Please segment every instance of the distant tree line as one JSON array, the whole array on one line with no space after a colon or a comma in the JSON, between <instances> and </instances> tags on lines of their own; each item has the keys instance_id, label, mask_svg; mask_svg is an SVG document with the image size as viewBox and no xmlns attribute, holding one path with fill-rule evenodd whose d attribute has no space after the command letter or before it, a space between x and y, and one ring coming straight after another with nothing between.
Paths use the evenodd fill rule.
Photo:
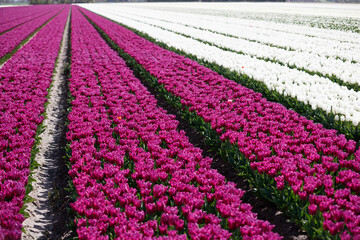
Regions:
<instances>
[{"instance_id":1,"label":"distant tree line","mask_svg":"<svg viewBox=\"0 0 360 240\"><path fill-rule=\"evenodd\" d=\"M287 0L199 0L201 2L246 2L244 1L251 2L284 2ZM168 0L165 2L192 2L197 1L197 0ZM162 2L165 0L145 0L145 2ZM112 1L114 0L109 0Z\"/></svg>"},{"instance_id":2,"label":"distant tree line","mask_svg":"<svg viewBox=\"0 0 360 240\"><path fill-rule=\"evenodd\" d=\"M59 4L80 3L84 3L105 2L197 2L195 1L204 2L240 2L244 1L255 2L318 2L321 0L0 0L0 4L3 3L10 3L16 1L18 2L23 1L29 1L29 4ZM360 0L327 0L327 2L347 2L360 3Z\"/></svg>"},{"instance_id":3,"label":"distant tree line","mask_svg":"<svg viewBox=\"0 0 360 240\"><path fill-rule=\"evenodd\" d=\"M285 2L286 0L95 0L95 2L242 2L246 1L251 2ZM303 0L301 1L305 1L307 0ZM315 1L317 0L313 0L311 1ZM288 1L290 0L287 0Z\"/></svg>"},{"instance_id":4,"label":"distant tree line","mask_svg":"<svg viewBox=\"0 0 360 240\"><path fill-rule=\"evenodd\" d=\"M28 3L28 0L0 0L0 5L17 4L24 4Z\"/></svg>"},{"instance_id":5,"label":"distant tree line","mask_svg":"<svg viewBox=\"0 0 360 240\"><path fill-rule=\"evenodd\" d=\"M251 2L281 2L290 1L288 0L95 0L95 2L136 2L242 2L246 1ZM302 1L308 1L306 0L299 0ZM309 0L312 1L317 1L315 0Z\"/></svg>"},{"instance_id":6,"label":"distant tree line","mask_svg":"<svg viewBox=\"0 0 360 240\"><path fill-rule=\"evenodd\" d=\"M29 4L35 5L40 4L63 4L80 3L93 3L96 1L94 0L29 0Z\"/></svg>"},{"instance_id":7,"label":"distant tree line","mask_svg":"<svg viewBox=\"0 0 360 240\"><path fill-rule=\"evenodd\" d=\"M52 4L57 3L61 4L70 3L72 2L69 0L59 0L55 1L51 0L29 0L29 4L35 5L40 4Z\"/></svg>"}]
</instances>

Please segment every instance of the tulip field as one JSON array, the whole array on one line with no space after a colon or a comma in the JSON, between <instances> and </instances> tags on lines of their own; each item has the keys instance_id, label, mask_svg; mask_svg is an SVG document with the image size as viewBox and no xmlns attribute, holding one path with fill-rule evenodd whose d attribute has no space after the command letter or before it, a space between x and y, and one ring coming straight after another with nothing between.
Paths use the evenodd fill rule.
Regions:
<instances>
[{"instance_id":1,"label":"tulip field","mask_svg":"<svg viewBox=\"0 0 360 240\"><path fill-rule=\"evenodd\" d=\"M68 228L74 239L285 239L270 220L258 217L251 204L242 201L245 191L212 168L212 158L203 155L203 149L195 147L177 119L182 118L204 138L207 145L219 158L230 163L233 171L247 180L253 192L270 202L303 230L308 239L360 239L360 6L329 5L328 9L313 5L293 5L304 11L303 15L293 13L282 5L272 12L261 8L271 5L234 4L174 3L103 4L19 6L0 8L0 125L0 239L28 239L31 231L22 226L28 216L26 206L36 201L28 195L32 190L33 172L38 166L35 157L42 143L40 135L47 126L43 124L57 64L67 65L67 97L65 159L68 170L64 179L70 179L67 191L71 199L68 208ZM59 61L60 49L66 43L70 53L66 64ZM176 111L178 116L170 114L158 105L159 98ZM66 30L70 41L64 41Z\"/></svg>"},{"instance_id":2,"label":"tulip field","mask_svg":"<svg viewBox=\"0 0 360 240\"><path fill-rule=\"evenodd\" d=\"M20 211L27 200L26 196L30 188L27 187L29 174L34 165L31 165L33 152L33 148L37 141L36 134L41 128L41 124L44 118L43 112L46 101L47 91L51 84L51 79L63 32L70 6L56 6L54 11L54 7L47 7L45 11L58 12L54 19L44 26L34 37L31 41L13 55L0 70L1 87L0 104L1 111L0 122L1 135L0 146L1 151L0 172L0 239L19 239L21 235L21 229L24 218ZM12 35L21 38L24 36L20 30ZM37 20L30 21L32 27L38 24ZM5 32L0 38L7 37Z\"/></svg>"}]
</instances>

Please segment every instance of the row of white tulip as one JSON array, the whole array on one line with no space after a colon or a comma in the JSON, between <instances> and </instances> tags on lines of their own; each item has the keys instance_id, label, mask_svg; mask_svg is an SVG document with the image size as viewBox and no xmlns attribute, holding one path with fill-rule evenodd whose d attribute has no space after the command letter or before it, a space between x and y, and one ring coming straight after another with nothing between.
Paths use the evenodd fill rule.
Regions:
<instances>
[{"instance_id":1,"label":"row of white tulip","mask_svg":"<svg viewBox=\"0 0 360 240\"><path fill-rule=\"evenodd\" d=\"M186 37L139 22L103 11L99 5L93 7L90 5L83 5L83 7L116 21L143 32L159 41L163 42L168 45L192 54L225 67L245 74L252 77L258 81L264 82L268 88L288 96L296 97L300 101L310 104L314 109L318 107L326 111L344 115L343 120L352 121L356 127L360 120L360 93L339 85L325 78L317 76L313 76L301 71L289 68L276 63L262 61L247 55L243 55L223 50Z\"/></svg>"},{"instance_id":2,"label":"row of white tulip","mask_svg":"<svg viewBox=\"0 0 360 240\"><path fill-rule=\"evenodd\" d=\"M330 17L319 17L299 15L282 14L272 13L273 14L262 15L262 17L256 16L246 14L241 17L252 21L257 20L261 22L269 23L270 21L270 26L274 26L274 29L278 29L278 25L283 26L286 28L290 25L298 25L295 29L289 31L294 31L297 33L305 34L309 36L317 36L321 35L322 37L331 39L335 40L339 40L347 42L358 42L356 39L356 33L359 29L356 27L359 23L359 20L343 17L338 18ZM337 35L333 36L329 31L334 30L335 34L338 31L345 31L350 38L341 35Z\"/></svg>"},{"instance_id":3,"label":"row of white tulip","mask_svg":"<svg viewBox=\"0 0 360 240\"><path fill-rule=\"evenodd\" d=\"M152 14L149 14L145 11L138 12L138 14L127 11L117 11L113 14L120 16L150 24L172 31L187 35L193 38L198 39L216 44L218 46L251 55L261 59L270 59L285 65L294 65L298 68L302 68L309 71L318 72L324 75L333 75L345 82L360 85L360 63L343 62L342 60L331 57L320 56L316 54L312 54L307 52L295 51L288 51L284 49L276 48L255 42L251 42L243 39L230 37L216 33L195 28L192 27L153 18ZM112 11L105 11L110 13Z\"/></svg>"},{"instance_id":4,"label":"row of white tulip","mask_svg":"<svg viewBox=\"0 0 360 240\"><path fill-rule=\"evenodd\" d=\"M284 26L293 25L305 26L304 30L308 32L309 36L319 32L323 32L321 28L330 29L334 29L354 32L359 30L359 16L360 6L356 4L332 4L302 3L298 4L294 3L258 3L242 2L222 4L224 3L194 3L160 3L148 5L146 4L137 4L137 8L139 7L156 10L161 10L169 12L176 12L222 16L261 21L271 25L274 23L277 28L279 23L284 23ZM344 36L344 41L349 40ZM310 30L308 29L314 29L314 33Z\"/></svg>"},{"instance_id":5,"label":"row of white tulip","mask_svg":"<svg viewBox=\"0 0 360 240\"><path fill-rule=\"evenodd\" d=\"M178 14L189 17L202 15L204 17L210 18L217 22L227 22L238 25L243 25L247 26L250 25L264 29L268 29L288 33L294 33L314 37L318 37L324 39L336 40L344 42L360 43L360 40L357 34L348 30L351 29L355 26L359 25L360 20L348 18L341 18L319 17L315 19L311 19L312 16L292 15L280 15L276 13L261 14L259 19L259 14L252 14L246 13L239 16L227 17L221 16L226 14L217 14L213 11L206 14L200 11L200 14L196 14L198 11L192 11L192 15L182 9L175 9L171 13L164 11L157 11L154 9L151 10L157 12L160 16L167 13L171 15L170 19L171 19ZM325 23L330 26L326 29L314 27L309 27L315 25L320 22L323 26ZM145 8L136 7L137 10ZM310 20L308 24L306 24L306 20ZM333 30L334 26L337 30ZM126 8L131 8L131 5ZM287 21L281 21L283 20L289 20Z\"/></svg>"},{"instance_id":6,"label":"row of white tulip","mask_svg":"<svg viewBox=\"0 0 360 240\"><path fill-rule=\"evenodd\" d=\"M295 25L290 25L282 24L287 28L282 27L280 23L278 28L272 29L268 27L276 24L262 21L252 21L240 19L215 16L180 13L169 13L162 11L151 11L138 7L134 8L115 5L111 6L104 6L104 10L108 10L112 12L126 12L139 15L147 14L158 19L167 20L177 23L187 25L234 36L239 38L273 46L304 52L325 57L335 58L339 58L350 63L353 61L360 62L360 54L353 54L360 51L360 39L359 34L342 32L342 31L327 30L329 34L338 40L328 39L320 34L319 36L310 36L311 27L304 34L298 33L296 29L302 29ZM342 42L343 38L348 39L348 42Z\"/></svg>"}]
</instances>

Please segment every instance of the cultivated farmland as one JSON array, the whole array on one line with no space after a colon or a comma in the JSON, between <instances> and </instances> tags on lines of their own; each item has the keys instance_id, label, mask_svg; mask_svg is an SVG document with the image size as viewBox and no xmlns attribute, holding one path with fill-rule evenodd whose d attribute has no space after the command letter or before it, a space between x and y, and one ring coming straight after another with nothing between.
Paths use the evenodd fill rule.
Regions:
<instances>
[{"instance_id":1,"label":"cultivated farmland","mask_svg":"<svg viewBox=\"0 0 360 240\"><path fill-rule=\"evenodd\" d=\"M360 233L360 6L339 4L202 3L116 4L44 5L0 8L0 109L0 239L231 239L360 239Z\"/></svg>"}]
</instances>

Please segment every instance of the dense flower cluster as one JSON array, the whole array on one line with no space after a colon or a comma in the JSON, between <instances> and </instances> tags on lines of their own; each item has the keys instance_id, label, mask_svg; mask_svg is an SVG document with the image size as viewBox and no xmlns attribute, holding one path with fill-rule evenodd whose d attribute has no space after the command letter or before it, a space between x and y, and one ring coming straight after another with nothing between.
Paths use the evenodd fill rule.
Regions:
<instances>
[{"instance_id":1,"label":"dense flower cluster","mask_svg":"<svg viewBox=\"0 0 360 240\"><path fill-rule=\"evenodd\" d=\"M324 37L304 36L301 34L295 34L296 29L276 30L265 28L258 24L254 26L248 21L244 21L235 20L231 22L227 19L218 17L189 14L177 14L161 11L157 11L146 9L140 7L135 9L122 6L105 5L96 7L97 12L106 12L106 16L114 19L115 15L118 17L117 21L122 22L123 18L131 19L138 21L188 36L192 38L202 40L230 50L240 52L255 58L268 60L285 65L295 66L299 69L304 69L313 72L318 72L324 75L333 75L346 82L353 83L358 83L360 76L360 64L351 62L352 59L346 60L340 59L336 52L341 52L340 47L349 50L349 45L357 47L360 41L355 44L335 40ZM273 44L280 44L283 42L288 42L294 44L291 46L296 47L295 43L299 42L303 45L308 46L304 50L312 49L317 50L320 46L324 46L337 54L330 56L313 52L303 51L297 48L290 50L267 44L260 40L262 37L268 40L269 36L276 35L277 41L273 41ZM254 62L254 64L259 65L260 61L251 58L243 60L247 70L250 64L249 60ZM354 52L360 51L360 48L350 50L352 57ZM332 31L334 36L345 33ZM246 69L238 69L243 71ZM336 45L336 48L331 46Z\"/></svg>"},{"instance_id":2,"label":"dense flower cluster","mask_svg":"<svg viewBox=\"0 0 360 240\"><path fill-rule=\"evenodd\" d=\"M358 30L359 21L358 17L359 6L353 5L344 5L320 4L312 3L304 5L293 5L290 9L288 4L284 3L277 3L271 6L267 3L234 3L224 4L220 2L216 3L196 2L185 3L179 2L163 2L150 7L146 3L134 4L126 4L123 8L132 9L136 9L143 8L152 9L158 12L171 12L171 14L187 14L187 16L195 15L202 15L202 19L233 23L237 26L244 26L275 30L279 32L290 32L310 36L314 36L348 42L359 42L358 34ZM115 3L111 5L117 7ZM247 31L252 30L248 27ZM338 30L344 33L340 34ZM335 30L334 32L328 30Z\"/></svg>"},{"instance_id":3,"label":"dense flower cluster","mask_svg":"<svg viewBox=\"0 0 360 240\"><path fill-rule=\"evenodd\" d=\"M40 27L47 21L56 15L60 11L64 9L64 6L58 5L54 6L47 6L47 13L36 18L34 18L27 22L1 35L0 36L0 58L4 56L9 53L33 32ZM31 8L28 9L31 11Z\"/></svg>"},{"instance_id":4,"label":"dense flower cluster","mask_svg":"<svg viewBox=\"0 0 360 240\"><path fill-rule=\"evenodd\" d=\"M51 11L53 11L57 9L57 7L53 6L39 5L37 6L15 7L1 8L0 11L0 34L2 33L18 26L46 14Z\"/></svg>"},{"instance_id":5,"label":"dense flower cluster","mask_svg":"<svg viewBox=\"0 0 360 240\"><path fill-rule=\"evenodd\" d=\"M324 219L323 227L332 234L340 233L343 238L359 237L360 221L360 179L360 150L356 150L356 142L347 139L342 135L338 135L335 130L324 129L321 124L316 124L279 104L269 102L258 94L231 81L222 77L210 70L193 61L169 51L163 49L115 23L88 11L83 12L127 53L131 56L149 72L172 94L180 97L183 105L194 111L207 122L211 123L212 128L218 133L223 141L227 140L233 144L239 147L240 152L248 158L253 169L274 178L277 183L278 189L282 190L287 187L302 200L310 202L309 213L314 214L321 212Z\"/></svg>"},{"instance_id":6,"label":"dense flower cluster","mask_svg":"<svg viewBox=\"0 0 360 240\"><path fill-rule=\"evenodd\" d=\"M225 178L216 171L210 168L211 159L202 157L201 150L191 145L183 131L176 131L178 124L173 115L169 115L162 109L157 107L155 99L132 73L125 63L106 43L76 7L72 16L72 64L70 86L72 98L72 110L69 116L70 123L67 138L70 142L72 155L70 159L72 165L69 173L72 178L78 196L72 207L77 214L75 222L79 239L151 239L155 238L166 239L228 239L233 235L249 239L280 239L279 235L271 232L272 226L267 222L256 219L256 215L251 212L251 206L240 201L243 191L236 188L233 183L226 183Z\"/></svg>"},{"instance_id":7,"label":"dense flower cluster","mask_svg":"<svg viewBox=\"0 0 360 240\"><path fill-rule=\"evenodd\" d=\"M116 9L116 13L121 13L125 11L133 13L136 18L145 10L152 10L156 18L167 15L166 21L170 21L177 20L182 23L192 26L200 27L206 30L214 31L261 43L265 45L292 50L306 52L336 58L337 56L343 59L359 61L360 57L352 52L358 50L360 41L357 32L352 32L345 29L333 30L337 27L345 23L344 19L339 19L334 17L324 18L323 21L327 21L330 26L326 29L304 26L306 21L304 18L311 19L308 15L303 18L298 14L290 16L277 15L279 21L267 20L263 12L254 15L257 17L265 17L264 20L257 20L248 16L232 16L231 12L239 14L239 7L243 9L243 7L229 4L211 4L211 5L192 3L187 5L162 3L154 7L149 8L146 4L141 4L121 6L114 4L109 5L101 4L96 7L83 5L83 7L110 12ZM358 31L359 19L349 17L349 8L341 13L352 22L354 30ZM296 19L301 25L296 23L282 24L284 16L288 20ZM347 6L355 12L360 10ZM273 11L278 9L272 8L265 7ZM331 19L336 24L329 24ZM310 8L315 8L319 6L312 5ZM319 23L319 19L315 20ZM182 17L180 21L179 16Z\"/></svg>"},{"instance_id":8,"label":"dense flower cluster","mask_svg":"<svg viewBox=\"0 0 360 240\"><path fill-rule=\"evenodd\" d=\"M303 71L297 69L293 69L275 62L261 60L249 55L238 54L237 52L226 51L214 46L156 27L132 18L124 17L119 16L114 10L109 11L105 11L99 6L94 7L86 6L88 8L113 20L120 22L147 34L157 40L176 48L205 60L216 63L229 69L251 77L260 82L264 83L269 89L277 92L282 95L291 97L305 104L310 104L313 109L319 108L327 113L342 114L341 121L347 120L352 122L355 127L360 123L360 93L344 86L341 86L327 78L309 74ZM205 31L181 27L187 29L185 33L191 37L198 38L229 48L234 47L238 50L242 43L236 43L236 39L231 42L231 38ZM351 58L346 62L349 67L337 69L337 65L331 60L339 58L339 56L334 56L330 58L323 54L318 54L328 59L315 65L325 65L328 60L330 65L323 68L330 68L342 76L349 76L343 81L358 83L359 75L359 65L351 63ZM321 70L316 67L314 68L310 66L306 68L311 71L316 71ZM289 60L283 60L291 65L296 62L289 57ZM354 57L359 50L349 51ZM314 62L316 57L312 58L308 57L310 62ZM329 44L324 44L328 50ZM153 22L147 19L146 22ZM239 27L234 27L231 29L236 29ZM244 32L246 35L250 32ZM332 72L324 71L330 74ZM271 56L268 57L272 60Z\"/></svg>"},{"instance_id":9,"label":"dense flower cluster","mask_svg":"<svg viewBox=\"0 0 360 240\"><path fill-rule=\"evenodd\" d=\"M28 17L32 15L33 13L34 12L29 13L29 6L14 6L10 7L2 7L0 10L0 25L6 24L12 21L18 20L20 18ZM36 12L38 12L47 8L46 6L33 6L32 10L33 9Z\"/></svg>"},{"instance_id":10,"label":"dense flower cluster","mask_svg":"<svg viewBox=\"0 0 360 240\"><path fill-rule=\"evenodd\" d=\"M51 79L59 49L68 13L70 7L67 7L48 24L26 45L13 56L0 70L0 77L1 81L0 90L0 153L0 239L20 239L23 217L19 212L23 205L23 200L25 196L25 187L28 181L31 152L35 141L34 138L36 134L38 125L43 121L44 104L47 100L47 90L51 84Z\"/></svg>"}]
</instances>

